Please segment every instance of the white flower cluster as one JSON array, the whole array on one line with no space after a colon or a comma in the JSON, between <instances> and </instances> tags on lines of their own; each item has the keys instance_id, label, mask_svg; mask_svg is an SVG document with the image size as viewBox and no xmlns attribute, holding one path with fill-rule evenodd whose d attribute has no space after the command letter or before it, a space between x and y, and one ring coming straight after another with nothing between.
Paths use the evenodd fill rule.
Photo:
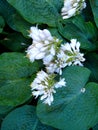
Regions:
<instances>
[{"instance_id":1,"label":"white flower cluster","mask_svg":"<svg viewBox=\"0 0 98 130\"><path fill-rule=\"evenodd\" d=\"M72 39L71 42L71 43L62 44L59 49L58 53L57 54L51 62L46 64L44 63L46 65L46 69L48 73L53 73L55 72L60 74L61 76L62 74L62 68L65 68L67 66L74 65L78 65L82 66L84 65L80 62L84 62L85 60L85 58L83 58L84 54L80 53L80 48L79 50L80 45L79 41L78 43L76 39Z\"/></svg>"},{"instance_id":2,"label":"white flower cluster","mask_svg":"<svg viewBox=\"0 0 98 130\"><path fill-rule=\"evenodd\" d=\"M83 66L83 64L81 62L85 61L84 54L80 53L80 44L76 39L72 39L70 43L67 43L61 44L61 40L58 39L52 36L50 32L47 29L41 30L36 27L31 27L30 31L30 35L29 35L32 39L32 45L29 46L26 52L27 52L27 57L31 60L29 61L34 62L34 60L37 60L42 59L43 63L45 66L46 72L42 71L41 71L37 73L37 77L34 80L31 85L32 90L32 94L37 98L39 96L41 96L40 100L44 100L44 103L50 105L53 101L53 93L56 93L55 88L59 88L63 86L66 86L66 83L64 78L57 82L54 80L55 76L54 76L56 73L60 75L62 75L62 69L66 67L67 66L74 65L78 65Z\"/></svg>"},{"instance_id":3,"label":"white flower cluster","mask_svg":"<svg viewBox=\"0 0 98 130\"><path fill-rule=\"evenodd\" d=\"M32 94L37 98L40 94L41 98L40 99L45 101L42 101L46 104L51 105L51 103L52 103L54 99L53 98L53 93L56 93L55 88L59 88L66 85L65 79L63 78L62 80L61 78L59 82L56 82L54 79L54 75L52 75L54 74L50 75L43 71L41 71L37 73L37 76L34 80L31 85L32 90Z\"/></svg>"},{"instance_id":4,"label":"white flower cluster","mask_svg":"<svg viewBox=\"0 0 98 130\"><path fill-rule=\"evenodd\" d=\"M43 59L44 61L48 59L49 60L51 60L55 54L56 47L57 47L59 43L60 45L60 43L59 39L57 39L51 36L50 32L46 29L42 30L41 30L36 27L31 27L30 30L30 35L29 35L32 39L33 41L31 47L30 45L27 51L27 57L31 60L29 61L34 62L34 60L36 60Z\"/></svg>"},{"instance_id":5,"label":"white flower cluster","mask_svg":"<svg viewBox=\"0 0 98 130\"><path fill-rule=\"evenodd\" d=\"M85 0L64 0L64 5L62 9L61 10L61 14L63 18L63 19L67 19L78 14L86 7L86 3Z\"/></svg>"}]
</instances>

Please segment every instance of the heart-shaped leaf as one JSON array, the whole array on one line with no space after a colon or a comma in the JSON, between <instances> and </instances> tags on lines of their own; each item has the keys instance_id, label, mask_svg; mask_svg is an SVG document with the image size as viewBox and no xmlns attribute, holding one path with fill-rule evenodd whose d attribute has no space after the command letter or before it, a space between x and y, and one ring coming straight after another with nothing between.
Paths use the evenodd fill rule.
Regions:
<instances>
[{"instance_id":1,"label":"heart-shaped leaf","mask_svg":"<svg viewBox=\"0 0 98 130\"><path fill-rule=\"evenodd\" d=\"M97 48L96 44L95 44L91 41L92 37L91 37L90 41L88 37L92 35L88 33L90 31L88 31L91 26L93 27L93 25L91 24L85 25L87 23L83 23L79 25L81 26L79 29L78 24L76 27L75 23L71 22L73 21L69 21L64 23L65 24L63 27L61 23L59 23L58 28L59 31L62 36L63 37L69 40L73 39L77 39L81 44L80 48L81 46L81 48L86 50L89 51L96 50ZM83 32L82 24L84 24L83 26L86 26L85 31L84 30ZM95 38L96 30L92 36L94 35ZM92 29L92 33L94 30L96 29ZM88 30L86 30L87 27ZM82 27L82 31L81 29ZM78 19L77 20L78 22Z\"/></svg>"},{"instance_id":2,"label":"heart-shaped leaf","mask_svg":"<svg viewBox=\"0 0 98 130\"><path fill-rule=\"evenodd\" d=\"M41 66L42 65L38 62L30 63L29 59L26 58L24 54L20 53L5 53L0 56L0 105L3 106L12 106L14 107L23 103L30 99L32 95L31 92L30 88L30 84L32 81L34 77L33 75L35 75L37 71L38 71ZM32 78L30 77L32 76Z\"/></svg>"},{"instance_id":3,"label":"heart-shaped leaf","mask_svg":"<svg viewBox=\"0 0 98 130\"><path fill-rule=\"evenodd\" d=\"M52 105L50 106L44 104L40 102L38 104L37 110L37 114L39 118L41 121L42 122L46 124L62 130L87 130L93 126L98 122L98 84L94 83L89 83L85 86L90 74L89 70L83 67L72 66L74 67L69 67L64 70L63 73L62 77L65 78L66 82L66 87L61 87L63 88L59 89L58 90L54 97L54 101Z\"/></svg>"},{"instance_id":4,"label":"heart-shaped leaf","mask_svg":"<svg viewBox=\"0 0 98 130\"><path fill-rule=\"evenodd\" d=\"M62 1L60 0L57 1L57 0L54 2L51 0L52 1L42 0L19 0L21 1L16 0L12 1L14 0L7 0L17 11L18 9L18 12L22 15L24 19L28 21L29 23L36 24L48 24L50 26L54 27L56 26L56 22L57 20L60 16L58 12L59 6L56 7L56 5L60 5L57 3L61 3L60 6L61 4L62 6L63 0Z\"/></svg>"},{"instance_id":5,"label":"heart-shaped leaf","mask_svg":"<svg viewBox=\"0 0 98 130\"><path fill-rule=\"evenodd\" d=\"M36 111L35 107L28 105L24 105L26 106L23 106L19 108L17 108L8 114L5 118L2 124L1 129L2 130L57 130L53 128L42 124L41 123L37 117L36 115Z\"/></svg>"},{"instance_id":6,"label":"heart-shaped leaf","mask_svg":"<svg viewBox=\"0 0 98 130\"><path fill-rule=\"evenodd\" d=\"M31 24L29 23L25 20L24 19L10 4L6 1L4 0L0 0L0 13L4 18L7 23L12 29L22 33L25 37L27 37L29 28L30 28Z\"/></svg>"}]
</instances>

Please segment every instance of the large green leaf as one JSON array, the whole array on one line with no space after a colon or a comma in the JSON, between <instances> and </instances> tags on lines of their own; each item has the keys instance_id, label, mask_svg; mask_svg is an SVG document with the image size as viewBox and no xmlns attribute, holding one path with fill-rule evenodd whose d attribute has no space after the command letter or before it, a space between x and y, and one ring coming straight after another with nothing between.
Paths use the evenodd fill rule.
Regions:
<instances>
[{"instance_id":1,"label":"large green leaf","mask_svg":"<svg viewBox=\"0 0 98 130\"><path fill-rule=\"evenodd\" d=\"M8 113L9 112L15 107L11 106L1 106L0 104L0 119L1 117L2 121L6 114L7 116Z\"/></svg>"},{"instance_id":2,"label":"large green leaf","mask_svg":"<svg viewBox=\"0 0 98 130\"><path fill-rule=\"evenodd\" d=\"M95 22L98 28L98 0L89 0L90 2L90 3L94 17Z\"/></svg>"},{"instance_id":3,"label":"large green leaf","mask_svg":"<svg viewBox=\"0 0 98 130\"><path fill-rule=\"evenodd\" d=\"M49 127L40 123L40 122L36 115L36 111L35 107L28 105L24 105L26 106L23 106L19 108L16 109L7 115L4 120L1 127L1 130L57 130L51 127Z\"/></svg>"},{"instance_id":4,"label":"large green leaf","mask_svg":"<svg viewBox=\"0 0 98 130\"><path fill-rule=\"evenodd\" d=\"M63 37L69 40L73 39L77 39L81 44L81 48L86 50L89 51L95 50L97 49L96 44L93 43L92 40L93 35L94 35L95 38L96 34L96 30L94 28L93 30L93 25L90 23L89 23L86 25L86 23L83 23L79 25L80 22L75 23L73 23L77 21L71 22L73 21L66 21L64 24L66 25L62 26L62 24L60 24L58 25L59 31ZM92 32L90 28L92 27ZM94 33L94 34L90 34L93 33ZM86 28L84 27L86 26ZM89 31L90 29L90 33ZM78 19L77 20L78 22ZM80 26L82 27L79 27Z\"/></svg>"},{"instance_id":5,"label":"large green leaf","mask_svg":"<svg viewBox=\"0 0 98 130\"><path fill-rule=\"evenodd\" d=\"M90 73L89 70L83 67L84 68L80 67L74 66L73 67L69 67L64 70L63 73L62 77L65 78L66 82L66 87L62 87L60 90L59 88L57 92L54 96L54 101L52 105L50 106L44 104L40 102L38 103L37 110L37 114L41 122L59 129L64 130L87 130L93 126L98 122L98 84L94 83L89 83L85 86L86 83L88 79ZM85 87L86 91L84 92L80 91Z\"/></svg>"},{"instance_id":6,"label":"large green leaf","mask_svg":"<svg viewBox=\"0 0 98 130\"><path fill-rule=\"evenodd\" d=\"M92 41L90 42L94 42L97 41L98 33L98 31L96 27L91 21L85 22L83 18L82 18L80 14L79 16L77 16L72 19L72 23L80 29L83 34L84 32L85 37L86 35L87 40Z\"/></svg>"},{"instance_id":7,"label":"large green leaf","mask_svg":"<svg viewBox=\"0 0 98 130\"><path fill-rule=\"evenodd\" d=\"M7 0L14 8L15 6L15 8L24 18L25 19L29 22L33 24L48 24L50 26L54 26L52 27L56 26L56 20L57 22L60 16L58 12L58 7L56 8L57 3L61 2L61 0L58 1L56 0L56 2L53 2L53 0L48 0L50 1L44 0L13 0L15 1L11 0Z\"/></svg>"},{"instance_id":8,"label":"large green leaf","mask_svg":"<svg viewBox=\"0 0 98 130\"><path fill-rule=\"evenodd\" d=\"M92 130L98 130L98 124L94 127L93 128Z\"/></svg>"},{"instance_id":9,"label":"large green leaf","mask_svg":"<svg viewBox=\"0 0 98 130\"><path fill-rule=\"evenodd\" d=\"M13 29L19 32L20 32L25 36L29 35L28 34L28 31L26 30L30 30L29 29L31 25L31 24L24 20L22 16L20 16L18 12L6 1L4 0L0 0L0 14L2 14L2 15L9 26Z\"/></svg>"},{"instance_id":10,"label":"large green leaf","mask_svg":"<svg viewBox=\"0 0 98 130\"><path fill-rule=\"evenodd\" d=\"M59 33L57 28L49 28L47 29L51 32L52 36L53 36L60 39L63 43L65 40Z\"/></svg>"},{"instance_id":11,"label":"large green leaf","mask_svg":"<svg viewBox=\"0 0 98 130\"><path fill-rule=\"evenodd\" d=\"M24 54L20 53L5 53L0 56L0 105L3 106L16 106L21 104L25 102L30 99L32 95L31 96L30 84L32 81L34 77L34 76L31 75L35 74L38 71L41 66L41 64L37 62L31 63L30 62L25 56ZM32 76L32 78L30 77Z\"/></svg>"},{"instance_id":12,"label":"large green leaf","mask_svg":"<svg viewBox=\"0 0 98 130\"><path fill-rule=\"evenodd\" d=\"M90 77L91 81L94 81L98 83L98 54L94 53L89 53L86 55L86 59L85 66L91 70L91 76Z\"/></svg>"}]
</instances>

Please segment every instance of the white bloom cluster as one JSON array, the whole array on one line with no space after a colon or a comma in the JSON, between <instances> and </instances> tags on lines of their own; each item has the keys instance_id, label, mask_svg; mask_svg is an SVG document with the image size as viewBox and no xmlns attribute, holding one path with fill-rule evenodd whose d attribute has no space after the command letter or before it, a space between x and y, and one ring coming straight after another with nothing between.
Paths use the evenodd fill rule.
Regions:
<instances>
[{"instance_id":1,"label":"white bloom cluster","mask_svg":"<svg viewBox=\"0 0 98 130\"><path fill-rule=\"evenodd\" d=\"M86 3L85 0L64 0L64 6L61 10L61 14L63 18L63 19L67 19L78 14L86 7Z\"/></svg>"},{"instance_id":2,"label":"white bloom cluster","mask_svg":"<svg viewBox=\"0 0 98 130\"><path fill-rule=\"evenodd\" d=\"M42 30L41 30L36 27L31 27L30 30L30 35L28 35L32 38L33 42L32 40L32 46L31 44L27 50L27 57L31 60L29 61L34 62L35 58L36 60L43 59L44 57L44 61L47 60L48 57L48 60L51 60L55 54L56 45L57 47L59 43L60 45L60 43L59 39L57 39L51 36L50 32L46 29Z\"/></svg>"},{"instance_id":3,"label":"white bloom cluster","mask_svg":"<svg viewBox=\"0 0 98 130\"><path fill-rule=\"evenodd\" d=\"M50 63L46 65L46 69L48 73L52 73L56 72L60 74L61 76L62 72L62 68L65 68L67 66L74 65L78 65L82 66L84 65L80 62L84 62L85 61L84 54L80 53L80 48L79 50L80 46L80 45L79 41L78 43L76 39L72 39L71 42L71 43L62 44L57 55L56 56Z\"/></svg>"},{"instance_id":4,"label":"white bloom cluster","mask_svg":"<svg viewBox=\"0 0 98 130\"><path fill-rule=\"evenodd\" d=\"M59 80L61 81L58 82L54 81L54 77L53 73L52 75L45 73L47 72L41 71L37 73L37 76L31 84L32 94L37 98L40 94L41 98L39 99L43 100L44 103L50 105L51 105L52 101L53 103L54 98L53 97L53 93L56 93L55 88L59 88L66 85L65 79L63 78Z\"/></svg>"},{"instance_id":5,"label":"white bloom cluster","mask_svg":"<svg viewBox=\"0 0 98 130\"><path fill-rule=\"evenodd\" d=\"M30 35L29 35L32 39L32 45L30 45L26 52L27 52L27 57L31 60L29 61L34 62L34 60L37 60L42 59L43 63L45 66L46 72L42 71L41 71L37 73L37 77L34 80L31 85L32 90L32 94L37 98L39 96L41 96L40 100L41 99L46 104L51 105L54 99L53 97L53 93L56 93L55 88L59 88L63 86L66 86L66 83L64 78L57 82L53 79L55 78L54 73L59 73L57 74L62 75L62 69L66 67L67 66L74 65L78 65L82 66L83 65L81 62L85 61L85 58L83 58L84 54L80 53L80 44L76 39L72 39L70 43L67 43L61 44L61 40L58 39L52 36L50 32L47 29L41 30L36 27L31 27L30 31Z\"/></svg>"}]
</instances>

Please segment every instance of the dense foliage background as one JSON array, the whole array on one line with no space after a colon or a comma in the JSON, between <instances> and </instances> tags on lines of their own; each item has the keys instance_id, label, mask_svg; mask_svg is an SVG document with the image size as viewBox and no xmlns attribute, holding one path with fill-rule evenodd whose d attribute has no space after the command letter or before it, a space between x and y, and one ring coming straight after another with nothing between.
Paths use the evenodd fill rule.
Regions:
<instances>
[{"instance_id":1,"label":"dense foliage background","mask_svg":"<svg viewBox=\"0 0 98 130\"><path fill-rule=\"evenodd\" d=\"M98 0L87 0L87 7L83 10L81 14L66 20L63 20L61 16L61 9L63 5L64 0L0 0L0 118L1 130L55 130L59 129L66 130L90 130L88 129L98 130L98 75ZM26 56L25 52L28 46L32 43L30 38L28 37L29 31L31 26L35 26L38 25L42 29L46 28L55 36L64 41L68 41L73 38L76 38L81 44L81 50L85 55L86 60L83 67L75 66L71 66L64 69L62 77L65 77L67 82L67 88L66 93L62 88L55 95L55 100L53 106L48 106L44 104L37 100L35 100L31 93L30 84L34 79L36 74L43 66L42 61L36 61L32 64ZM84 87L86 88L86 93L79 93L80 88Z\"/></svg>"}]
</instances>

